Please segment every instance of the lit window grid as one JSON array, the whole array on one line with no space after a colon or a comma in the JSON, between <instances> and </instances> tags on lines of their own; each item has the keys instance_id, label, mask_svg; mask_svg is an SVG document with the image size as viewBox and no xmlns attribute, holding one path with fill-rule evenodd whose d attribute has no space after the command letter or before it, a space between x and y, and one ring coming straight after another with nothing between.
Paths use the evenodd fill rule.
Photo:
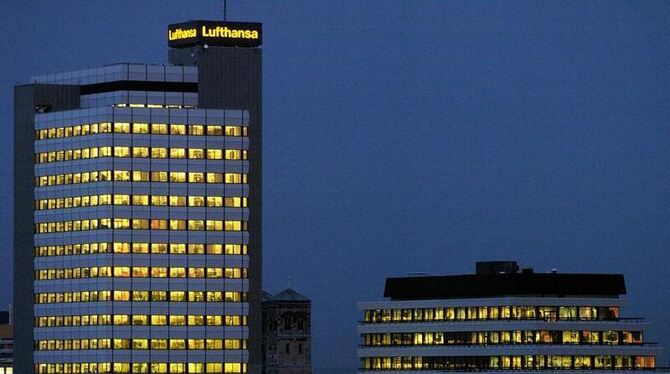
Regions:
<instances>
[{"instance_id":1,"label":"lit window grid","mask_svg":"<svg viewBox=\"0 0 670 374\"><path fill-rule=\"evenodd\" d=\"M58 239L60 238L65 239L63 234L44 234L46 235L41 235L46 237L48 238L44 238L48 245L54 242L54 239ZM149 279L148 287L149 285L152 289L156 287L154 287L154 283L161 283L161 279L155 279L151 278L152 279ZM67 163L63 163L67 165L57 165L63 167L70 168L75 167L77 166L77 162L72 161L74 162ZM61 288L63 285L63 281L45 281L48 283L54 283L54 285L58 287L56 288ZM179 160L175 160L169 159L170 170L174 165L179 163ZM248 289L248 281L245 280L241 280L242 288L243 289ZM227 338L231 329L224 328L224 329L219 331L223 331ZM50 310L51 310L56 313L56 309L53 309L53 307L49 305L45 310L49 311ZM190 190L190 186L185 189L185 191L186 195L183 196L189 196ZM110 230L113 231L112 236L116 236L117 235L119 230ZM189 305L189 309L190 308L194 307L193 303L182 303L185 305ZM243 306L240 311L242 314L246 313L245 310L246 306ZM223 237L220 242L225 242L227 238L225 238L229 235L223 235ZM133 164L138 160L132 159L130 160L131 167L132 166L134 166ZM205 168L209 169L209 167L211 163L209 162L205 162ZM196 163L196 161L192 160L187 160L186 162L190 164L191 163ZM118 308L117 303L107 303L113 305L114 305L114 309ZM225 283L231 284L230 283L232 282L236 282L240 280L230 280ZM80 209L78 210L86 211L90 212L91 208L86 208L88 209ZM112 207L113 208L112 210L116 212L119 208L120 207ZM137 138L137 135L132 135L133 141ZM70 147L74 147L76 142L72 142L70 146ZM118 160L114 159L113 160L114 163L117 164L119 163ZM135 185L131 184L131 189L135 190ZM206 329L208 333L212 331L212 329L208 328ZM174 138L173 136L169 136L170 139L169 142L172 143L172 139L170 138ZM171 279L168 281L172 282L175 281L179 281L179 279L175 280ZM100 160L94 160L95 164L99 163ZM227 164L232 164L232 162L225 162L224 167L226 163ZM189 238L194 235L188 234L186 235L189 237ZM53 190L57 193L58 192L58 188ZM114 137L120 137L120 135L114 135ZM207 310L211 310L210 306L208 306ZM93 235L93 237L97 237L100 235ZM86 162L84 162L79 162L79 164L82 164ZM187 165L187 169L192 165ZM227 313L229 308L225 308ZM143 303L146 304L155 304L153 303ZM169 262L172 262L173 259L170 259ZM36 235L36 240L39 235ZM139 279L140 282L144 279ZM119 280L115 280L115 285L117 281ZM59 358L59 362L61 360L60 356ZM243 361L247 358L243 358L245 359L239 361ZM99 278L96 282L100 281ZM190 138L187 135L186 138ZM151 192L152 191L154 189L150 189ZM92 236L90 235L86 235L90 237ZM205 280L206 283L209 280ZM134 301L133 304L137 304ZM228 361L233 361L231 360L225 360ZM133 170L132 167L130 169L131 170ZM115 185L119 183L114 183ZM59 216L63 216L61 215L59 214ZM243 235L244 237L244 233L242 233ZM132 255L130 256L134 256L136 255ZM66 256L66 258L68 257L70 256ZM95 257L99 257L101 256L97 256ZM153 332L154 328L152 328ZM85 330L83 331L87 331L89 330ZM124 369L122 368L122 370L126 370ZM196 235L194 236L197 236L197 232ZM181 164L184 165L184 163ZM206 189L209 190L209 188ZM177 137L179 136L174 136ZM236 165L231 165L234 166ZM46 169L48 168L43 168ZM209 187L211 186L206 186ZM81 233L76 233L79 234ZM174 233L169 233L172 234ZM66 235L69 236L71 235ZM170 236L169 234L168 237ZM66 239L65 242L67 241ZM168 256L163 256L166 257ZM179 364L174 364L177 365ZM115 370L116 372L116 367Z\"/></svg>"}]
</instances>

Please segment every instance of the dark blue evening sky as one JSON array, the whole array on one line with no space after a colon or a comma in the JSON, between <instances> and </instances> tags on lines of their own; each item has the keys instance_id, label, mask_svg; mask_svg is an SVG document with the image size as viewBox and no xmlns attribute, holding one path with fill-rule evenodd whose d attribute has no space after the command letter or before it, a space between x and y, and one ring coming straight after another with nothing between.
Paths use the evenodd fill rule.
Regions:
<instances>
[{"instance_id":1,"label":"dark blue evening sky","mask_svg":"<svg viewBox=\"0 0 670 374\"><path fill-rule=\"evenodd\" d=\"M264 22L264 286L273 293L285 287L290 276L292 286L313 299L313 349L316 368L355 368L357 301L381 298L385 276L419 272L435 274L472 272L475 260L514 259L539 271L624 273L627 278L630 305L625 315L648 317L652 324L647 340L670 344L670 110L670 2L567 1L449 2L287 1L229 1L229 19ZM12 136L12 86L35 75L94 67L115 62L166 62L166 24L191 19L220 19L220 1L4 1L0 2L0 121L6 130L0 140L0 221L0 285L0 306L11 302L12 153ZM667 353L657 363L667 367Z\"/></svg>"}]
</instances>

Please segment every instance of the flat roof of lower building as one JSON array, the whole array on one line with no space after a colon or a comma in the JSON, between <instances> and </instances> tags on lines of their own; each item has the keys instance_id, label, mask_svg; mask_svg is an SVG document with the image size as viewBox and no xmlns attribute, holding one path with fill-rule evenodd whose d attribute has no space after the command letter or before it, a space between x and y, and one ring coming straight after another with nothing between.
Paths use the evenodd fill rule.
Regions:
<instances>
[{"instance_id":1,"label":"flat roof of lower building","mask_svg":"<svg viewBox=\"0 0 670 374\"><path fill-rule=\"evenodd\" d=\"M588 297L616 297L627 294L623 274L580 274L558 273L524 273L478 274L443 276L428 276L388 278L385 285L384 296L393 300L432 300L462 298L476 298L517 296Z\"/></svg>"}]
</instances>

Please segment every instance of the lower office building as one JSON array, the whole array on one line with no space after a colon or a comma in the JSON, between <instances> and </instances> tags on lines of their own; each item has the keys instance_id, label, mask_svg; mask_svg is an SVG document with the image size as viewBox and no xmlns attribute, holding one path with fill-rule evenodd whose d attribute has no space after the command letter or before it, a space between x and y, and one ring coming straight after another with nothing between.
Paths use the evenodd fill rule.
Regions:
<instances>
[{"instance_id":1,"label":"lower office building","mask_svg":"<svg viewBox=\"0 0 670 374\"><path fill-rule=\"evenodd\" d=\"M531 269L519 270L515 262L477 262L477 274L446 276L422 276L386 279L384 295L389 300L359 303L363 321L358 329L361 337L358 353L362 373L377 371L393 372L484 371L514 370L518 371L561 370L649 370L655 368L655 358L661 348L644 341L645 322L639 318L621 318L621 309L625 304L625 284L623 275L589 274L535 273Z\"/></svg>"}]
</instances>

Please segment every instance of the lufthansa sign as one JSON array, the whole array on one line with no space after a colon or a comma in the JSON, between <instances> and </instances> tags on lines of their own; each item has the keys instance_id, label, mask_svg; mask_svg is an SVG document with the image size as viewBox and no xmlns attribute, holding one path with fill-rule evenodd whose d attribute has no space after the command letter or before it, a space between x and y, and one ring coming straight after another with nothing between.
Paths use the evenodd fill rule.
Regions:
<instances>
[{"instance_id":1,"label":"lufthansa sign","mask_svg":"<svg viewBox=\"0 0 670 374\"><path fill-rule=\"evenodd\" d=\"M168 29L168 46L174 48L187 47L199 45L225 46L232 47L245 47L249 48L258 47L262 44L262 24L258 23L227 22L211 21L192 21L184 23L170 25Z\"/></svg>"}]
</instances>

